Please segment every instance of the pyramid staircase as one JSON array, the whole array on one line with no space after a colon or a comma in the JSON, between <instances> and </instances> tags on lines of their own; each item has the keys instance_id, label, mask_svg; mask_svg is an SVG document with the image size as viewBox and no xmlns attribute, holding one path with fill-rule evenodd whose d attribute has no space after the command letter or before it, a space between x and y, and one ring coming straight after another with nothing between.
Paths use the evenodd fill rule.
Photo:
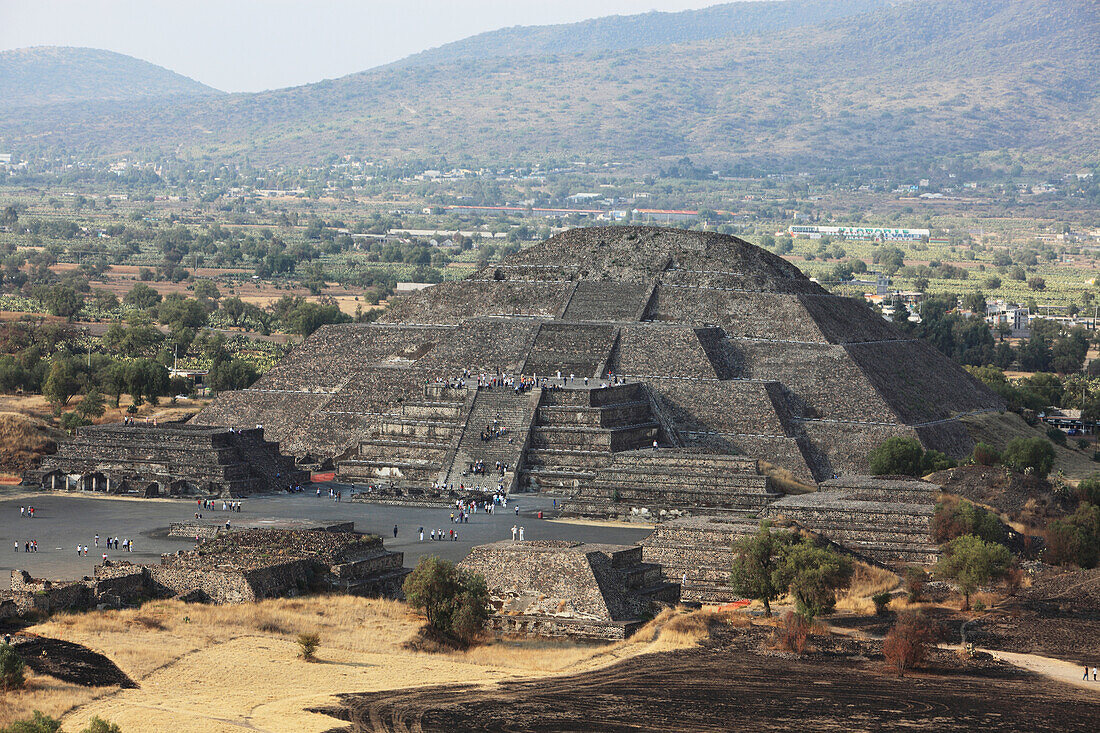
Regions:
<instances>
[{"instance_id":1,"label":"pyramid staircase","mask_svg":"<svg viewBox=\"0 0 1100 733\"><path fill-rule=\"evenodd\" d=\"M541 389L518 393L511 387L482 388L477 391L465 426L447 470L445 481L448 485L471 487L494 491L500 483L508 492L513 489L541 394ZM505 428L504 435L495 435L485 442L481 437L487 426ZM467 473L469 466L479 460L483 462L487 473L481 475ZM498 461L507 467L503 474L493 469Z\"/></svg>"},{"instance_id":2,"label":"pyramid staircase","mask_svg":"<svg viewBox=\"0 0 1100 733\"><path fill-rule=\"evenodd\" d=\"M643 385L629 384L620 386L592 389L544 389L541 394L520 477L520 487L532 490L546 490L571 494L583 483L594 478L600 468L610 466L615 452L650 446L654 440L662 440L659 422L654 417L648 395Z\"/></svg>"},{"instance_id":3,"label":"pyramid staircase","mask_svg":"<svg viewBox=\"0 0 1100 733\"><path fill-rule=\"evenodd\" d=\"M437 384L425 385L422 401L403 403L395 414L386 416L375 433L360 443L354 455L337 463L336 481L365 484L383 483L402 488L428 488L439 479L462 433L473 402L473 393L466 389Z\"/></svg>"}]
</instances>

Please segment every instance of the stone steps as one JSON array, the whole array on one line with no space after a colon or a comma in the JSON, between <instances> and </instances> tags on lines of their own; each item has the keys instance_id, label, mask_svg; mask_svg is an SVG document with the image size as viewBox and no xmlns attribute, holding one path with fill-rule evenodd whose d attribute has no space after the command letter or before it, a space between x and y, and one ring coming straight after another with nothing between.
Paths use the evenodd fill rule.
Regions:
<instances>
[{"instance_id":1,"label":"stone steps","mask_svg":"<svg viewBox=\"0 0 1100 733\"><path fill-rule=\"evenodd\" d=\"M519 393L509 386L478 390L476 396L445 481L449 484L468 483L472 482L476 485L495 486L498 481L504 481L507 490L512 488L512 478L521 463L539 397L539 390ZM480 436L487 426L505 428L505 434L483 441ZM475 461L483 461L487 473L483 475L463 474ZM506 466L504 475L493 471L498 460Z\"/></svg>"},{"instance_id":2,"label":"stone steps","mask_svg":"<svg viewBox=\"0 0 1100 733\"><path fill-rule=\"evenodd\" d=\"M591 281L579 281L561 320L574 321L632 321L636 320L649 294L650 286L644 284Z\"/></svg>"}]
</instances>

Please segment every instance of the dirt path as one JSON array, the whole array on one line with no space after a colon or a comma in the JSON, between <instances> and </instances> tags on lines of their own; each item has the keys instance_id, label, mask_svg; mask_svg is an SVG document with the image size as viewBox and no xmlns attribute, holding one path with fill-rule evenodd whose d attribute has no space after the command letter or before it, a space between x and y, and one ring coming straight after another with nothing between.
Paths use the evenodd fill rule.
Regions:
<instances>
[{"instance_id":1,"label":"dirt path","mask_svg":"<svg viewBox=\"0 0 1100 733\"><path fill-rule=\"evenodd\" d=\"M1090 679L1086 681L1082 679L1084 667L1072 663L1033 654L981 649L981 651L991 654L994 658L1002 660L1020 668L1035 672L1057 681L1089 690L1100 697L1100 681L1092 681L1090 667Z\"/></svg>"}]
</instances>

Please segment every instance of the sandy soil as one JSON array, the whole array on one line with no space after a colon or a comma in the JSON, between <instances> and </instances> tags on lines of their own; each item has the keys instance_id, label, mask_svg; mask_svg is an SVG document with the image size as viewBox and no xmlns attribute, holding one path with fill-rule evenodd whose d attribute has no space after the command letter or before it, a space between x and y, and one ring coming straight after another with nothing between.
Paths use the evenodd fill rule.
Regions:
<instances>
[{"instance_id":1,"label":"sandy soil","mask_svg":"<svg viewBox=\"0 0 1100 733\"><path fill-rule=\"evenodd\" d=\"M87 690L59 687L49 701L36 698L36 705L55 715L64 711L67 698L79 706L64 716L65 730L79 730L95 715L119 724L123 730L174 733L197 730L219 733L239 730L316 733L331 730L336 720L308 709L334 707L338 695L462 683L488 684L594 670L640 654L692 646L705 635L673 631L666 616L628 642L598 645L540 640L498 640L463 651L431 654L411 651L402 645L414 636L421 621L401 603L340 596L324 596L304 599L285 599L232 607L191 606L177 602L152 602L136 610L59 617L31 629L36 633L81 644L105 655L140 686L136 689L108 688L89 701ZM296 634L309 630L322 637L316 663L299 659Z\"/></svg>"}]
</instances>

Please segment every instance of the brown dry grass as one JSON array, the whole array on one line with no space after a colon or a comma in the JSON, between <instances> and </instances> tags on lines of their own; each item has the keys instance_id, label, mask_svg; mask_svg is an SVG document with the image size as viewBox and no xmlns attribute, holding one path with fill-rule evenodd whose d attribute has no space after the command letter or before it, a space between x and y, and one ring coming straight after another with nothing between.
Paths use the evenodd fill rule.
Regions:
<instances>
[{"instance_id":1,"label":"brown dry grass","mask_svg":"<svg viewBox=\"0 0 1100 733\"><path fill-rule=\"evenodd\" d=\"M736 613L708 610L690 612L680 609L664 611L630 639L612 644L588 644L538 639L492 639L470 649L437 654L419 653L402 648L424 622L401 602L342 596L320 597L270 600L243 606L188 605L177 601L152 601L138 609L58 616L31 629L37 633L83 644L107 655L141 686L135 690L89 690L60 684L10 696L0 723L29 714L35 708L56 716L74 707L64 718L66 730L79 730L94 714L116 722L125 730L177 732L181 730L230 731L246 727L262 730L326 731L333 726L332 719L303 711L308 707L329 704L334 694L400 688L420 685L478 681L489 684L500 680L586 671L643 653L693 646L706 637L717 624L748 624ZM323 639L314 663L298 659L297 634L316 633Z\"/></svg>"},{"instance_id":2,"label":"brown dry grass","mask_svg":"<svg viewBox=\"0 0 1100 733\"><path fill-rule=\"evenodd\" d=\"M847 611L862 615L872 615L876 611L871 597L877 593L892 591L900 585L901 579L891 571L859 562L854 563L853 574L848 588L837 594L836 610ZM897 602L897 598L891 601L892 608Z\"/></svg>"},{"instance_id":3,"label":"brown dry grass","mask_svg":"<svg viewBox=\"0 0 1100 733\"><path fill-rule=\"evenodd\" d=\"M56 442L61 433L39 418L16 412L0 412L0 468L13 472L20 472L35 466L44 454L56 450Z\"/></svg>"},{"instance_id":4,"label":"brown dry grass","mask_svg":"<svg viewBox=\"0 0 1100 733\"><path fill-rule=\"evenodd\" d=\"M788 470L765 461L758 461L760 472L767 476L774 489L786 494L803 494L817 491L817 487L800 480L795 474Z\"/></svg>"}]
</instances>

